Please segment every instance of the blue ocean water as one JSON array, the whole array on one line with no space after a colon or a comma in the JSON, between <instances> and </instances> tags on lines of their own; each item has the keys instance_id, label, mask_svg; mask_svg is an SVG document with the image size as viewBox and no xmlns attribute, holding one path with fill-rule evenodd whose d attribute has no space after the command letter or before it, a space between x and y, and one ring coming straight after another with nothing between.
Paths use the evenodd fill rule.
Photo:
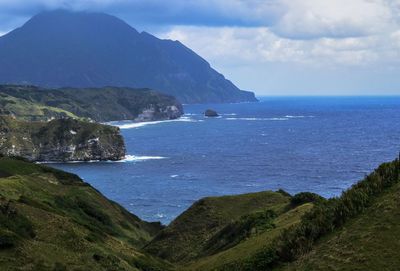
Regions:
<instances>
[{"instance_id":1,"label":"blue ocean water","mask_svg":"<svg viewBox=\"0 0 400 271\"><path fill-rule=\"evenodd\" d=\"M54 164L55 167L76 173L108 197L122 205L143 219L150 221L160 221L167 224L195 201L206 196L234 194L266 190L276 190L281 188L291 193L303 191L312 191L327 197L337 196L344 190L359 180L381 163L395 158L400 150L400 97L265 97L258 103L195 105L185 105L186 114L181 120L147 124L133 124L129 122L113 123L120 126L127 145L129 156L127 160L122 162L111 162ZM221 114L221 118L205 118L202 114L206 108L215 109Z\"/></svg>"}]
</instances>

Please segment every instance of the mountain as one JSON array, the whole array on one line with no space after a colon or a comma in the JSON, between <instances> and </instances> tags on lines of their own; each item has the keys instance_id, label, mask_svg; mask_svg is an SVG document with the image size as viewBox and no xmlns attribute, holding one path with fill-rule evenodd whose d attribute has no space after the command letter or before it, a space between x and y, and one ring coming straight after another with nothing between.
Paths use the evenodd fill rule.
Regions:
<instances>
[{"instance_id":1,"label":"mountain","mask_svg":"<svg viewBox=\"0 0 400 271\"><path fill-rule=\"evenodd\" d=\"M63 87L82 87L86 88L110 86L123 87L150 88L175 96L183 103L240 102L257 101L253 93L239 90L235 85L215 70L202 58L178 41L164 40L159 39L145 32L140 33L118 18L105 14L97 13L73 12L62 10L57 10L36 15L21 27L0 38L0 83L13 84L30 84L46 87L56 88Z\"/></svg>"},{"instance_id":2,"label":"mountain","mask_svg":"<svg viewBox=\"0 0 400 271\"><path fill-rule=\"evenodd\" d=\"M6 85L0 85L0 115L11 115L18 119L30 121L45 121L69 117L70 118L90 120L100 122L105 122L122 120L153 121L166 120L179 118L183 113L183 107L174 97L156 92L148 89L139 89L108 87L104 88L78 89L73 88L57 89L45 89L32 86Z\"/></svg>"}]
</instances>

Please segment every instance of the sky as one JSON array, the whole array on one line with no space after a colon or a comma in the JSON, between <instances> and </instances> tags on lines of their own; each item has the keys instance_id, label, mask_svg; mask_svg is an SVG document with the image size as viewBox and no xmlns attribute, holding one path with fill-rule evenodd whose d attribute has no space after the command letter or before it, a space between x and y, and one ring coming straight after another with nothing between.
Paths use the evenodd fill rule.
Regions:
<instances>
[{"instance_id":1,"label":"sky","mask_svg":"<svg viewBox=\"0 0 400 271\"><path fill-rule=\"evenodd\" d=\"M80 11L106 12L121 18L140 31L147 31L161 38L179 40L207 60L216 69L242 89L254 91L259 95L400 95L400 0L167 0L67 0L0 0L0 36L21 25L32 16L42 11L62 8Z\"/></svg>"}]
</instances>

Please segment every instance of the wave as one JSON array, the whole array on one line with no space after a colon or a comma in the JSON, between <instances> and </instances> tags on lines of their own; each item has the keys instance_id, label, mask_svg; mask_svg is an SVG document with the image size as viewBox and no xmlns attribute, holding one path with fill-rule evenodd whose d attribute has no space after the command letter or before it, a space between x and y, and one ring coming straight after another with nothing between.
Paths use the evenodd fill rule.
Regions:
<instances>
[{"instance_id":1,"label":"wave","mask_svg":"<svg viewBox=\"0 0 400 271\"><path fill-rule=\"evenodd\" d=\"M127 155L126 154L125 159L118 161L114 161L117 162L123 162L121 163L128 162L135 162L151 160L158 160L167 159L167 157L157 156L139 156L131 155Z\"/></svg>"},{"instance_id":2,"label":"wave","mask_svg":"<svg viewBox=\"0 0 400 271\"><path fill-rule=\"evenodd\" d=\"M254 118L226 118L226 120L236 120L253 121L286 121L290 119L288 118L260 118L256 118L252 117Z\"/></svg>"},{"instance_id":3,"label":"wave","mask_svg":"<svg viewBox=\"0 0 400 271\"><path fill-rule=\"evenodd\" d=\"M108 123L109 124L113 126L119 127L121 129L130 129L139 128L150 125L154 125L163 123L176 122L195 122L197 121L188 117L180 117L182 118L171 120L156 121L144 122L133 122L124 124L112 122Z\"/></svg>"},{"instance_id":4,"label":"wave","mask_svg":"<svg viewBox=\"0 0 400 271\"><path fill-rule=\"evenodd\" d=\"M296 115L286 115L285 118L293 119L300 118L314 118L314 116L310 116Z\"/></svg>"},{"instance_id":5,"label":"wave","mask_svg":"<svg viewBox=\"0 0 400 271\"><path fill-rule=\"evenodd\" d=\"M167 215L162 213L158 213L153 216L159 219L166 218L167 216Z\"/></svg>"},{"instance_id":6,"label":"wave","mask_svg":"<svg viewBox=\"0 0 400 271\"><path fill-rule=\"evenodd\" d=\"M198 116L202 114L190 113L185 113L184 116Z\"/></svg>"},{"instance_id":7,"label":"wave","mask_svg":"<svg viewBox=\"0 0 400 271\"><path fill-rule=\"evenodd\" d=\"M35 163L40 164L75 164L82 163L80 164L93 163L116 163L133 162L151 160L156 160L167 159L167 157L157 156L144 156L126 155L124 159L115 161L108 160L106 161L102 160L98 160L78 161L39 161Z\"/></svg>"}]
</instances>

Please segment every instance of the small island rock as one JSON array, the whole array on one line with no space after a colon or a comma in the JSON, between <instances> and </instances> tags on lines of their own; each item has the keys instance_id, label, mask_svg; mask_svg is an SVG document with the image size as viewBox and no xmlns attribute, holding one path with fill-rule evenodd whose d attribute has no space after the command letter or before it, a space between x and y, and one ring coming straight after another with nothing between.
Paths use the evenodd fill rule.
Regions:
<instances>
[{"instance_id":1,"label":"small island rock","mask_svg":"<svg viewBox=\"0 0 400 271\"><path fill-rule=\"evenodd\" d=\"M204 115L207 117L217 117L219 116L217 112L215 110L209 109L205 111Z\"/></svg>"}]
</instances>

